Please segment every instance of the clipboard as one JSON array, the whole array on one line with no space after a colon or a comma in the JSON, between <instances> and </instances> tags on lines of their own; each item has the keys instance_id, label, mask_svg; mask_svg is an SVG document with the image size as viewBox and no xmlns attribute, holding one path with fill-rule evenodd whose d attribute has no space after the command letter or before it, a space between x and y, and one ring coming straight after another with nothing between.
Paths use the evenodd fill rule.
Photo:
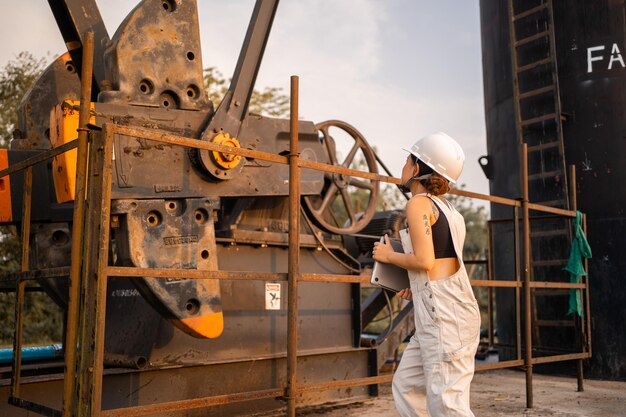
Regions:
<instances>
[{"instance_id":1,"label":"clipboard","mask_svg":"<svg viewBox=\"0 0 626 417\"><path fill-rule=\"evenodd\" d=\"M370 283L375 286L387 289L396 292L406 288L410 288L410 284L408 271L405 269L392 264L386 263L375 262L372 272ZM403 247L400 239L390 239L391 245L395 252L404 253ZM384 242L384 235L379 241Z\"/></svg>"}]
</instances>

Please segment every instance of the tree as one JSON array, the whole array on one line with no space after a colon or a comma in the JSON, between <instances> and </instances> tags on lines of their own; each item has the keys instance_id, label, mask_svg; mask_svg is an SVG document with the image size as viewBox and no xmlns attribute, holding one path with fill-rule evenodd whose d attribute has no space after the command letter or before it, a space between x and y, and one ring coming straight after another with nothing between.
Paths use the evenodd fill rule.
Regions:
<instances>
[{"instance_id":1,"label":"tree","mask_svg":"<svg viewBox=\"0 0 626 417\"><path fill-rule=\"evenodd\" d=\"M20 52L14 60L8 62L0 72L0 148L7 148L17 123L17 110L22 99L44 68L44 60L36 57L27 52ZM62 314L60 310L45 294L28 292L26 296L25 310L24 343L29 344L49 343L60 340L62 325ZM20 270L21 256L21 244L15 226L0 226L0 274L13 273ZM0 320L3 324L0 328L0 345L9 345L12 339L14 328L14 293L0 293Z\"/></svg>"},{"instance_id":2,"label":"tree","mask_svg":"<svg viewBox=\"0 0 626 417\"><path fill-rule=\"evenodd\" d=\"M248 111L252 113L264 115L272 117L284 117L288 115L289 109L289 97L283 94L281 88L273 87L266 87L261 91L254 89L249 105ZM204 70L204 87L207 91L210 99L217 107L228 90L231 79L226 79L220 71L214 67L209 67Z\"/></svg>"},{"instance_id":3,"label":"tree","mask_svg":"<svg viewBox=\"0 0 626 417\"><path fill-rule=\"evenodd\" d=\"M0 73L0 148L6 148L13 135L13 131L17 122L17 110L21 100L33 83L40 75L44 67L44 60L41 58L36 58L28 52L20 52L14 60L8 62Z\"/></svg>"},{"instance_id":4,"label":"tree","mask_svg":"<svg viewBox=\"0 0 626 417\"><path fill-rule=\"evenodd\" d=\"M19 240L16 235L15 227L2 226L0 229L0 274L15 272L19 271L20 267L20 259L21 257Z\"/></svg>"},{"instance_id":5,"label":"tree","mask_svg":"<svg viewBox=\"0 0 626 417\"><path fill-rule=\"evenodd\" d=\"M32 84L40 75L44 67L43 59L38 59L28 52L20 52L14 60L8 62L0 72L0 148L7 148L17 121L17 111L21 100ZM20 247L15 227L0 226L0 273L15 272L20 269Z\"/></svg>"}]
</instances>

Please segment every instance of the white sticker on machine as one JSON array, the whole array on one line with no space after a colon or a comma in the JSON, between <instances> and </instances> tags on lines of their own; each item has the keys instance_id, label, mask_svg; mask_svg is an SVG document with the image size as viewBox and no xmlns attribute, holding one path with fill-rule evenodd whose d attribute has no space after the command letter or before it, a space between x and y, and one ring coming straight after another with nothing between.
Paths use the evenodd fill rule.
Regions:
<instances>
[{"instance_id":1,"label":"white sticker on machine","mask_svg":"<svg viewBox=\"0 0 626 417\"><path fill-rule=\"evenodd\" d=\"M269 282L265 284L265 310L280 310L281 306L281 283L269 283Z\"/></svg>"}]
</instances>

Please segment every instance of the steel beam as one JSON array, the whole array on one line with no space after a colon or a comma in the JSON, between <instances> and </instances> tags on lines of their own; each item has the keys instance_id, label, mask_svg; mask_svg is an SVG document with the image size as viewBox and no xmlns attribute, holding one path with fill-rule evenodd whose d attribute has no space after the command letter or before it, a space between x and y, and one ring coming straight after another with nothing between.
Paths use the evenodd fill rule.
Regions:
<instances>
[{"instance_id":1,"label":"steel beam","mask_svg":"<svg viewBox=\"0 0 626 417\"><path fill-rule=\"evenodd\" d=\"M287 406L287 416L296 417L297 369L298 327L298 282L300 278L300 175L298 145L298 115L299 85L297 76L291 76L290 125L289 184L289 237L288 270L289 279L288 286L288 311L287 386L286 390Z\"/></svg>"},{"instance_id":2,"label":"steel beam","mask_svg":"<svg viewBox=\"0 0 626 417\"><path fill-rule=\"evenodd\" d=\"M523 240L524 274L524 311L525 317L524 326L525 356L524 361L526 373L526 400L527 408L533 408L533 397L532 380L533 374L532 351L531 294L531 278L532 280L530 230L529 207L528 168L528 161L527 144L523 143L521 147L521 160L522 202Z\"/></svg>"},{"instance_id":3,"label":"steel beam","mask_svg":"<svg viewBox=\"0 0 626 417\"><path fill-rule=\"evenodd\" d=\"M75 389L76 354L80 289L81 285L81 278L85 200L87 182L86 178L88 150L88 132L87 125L89 121L92 85L93 53L94 38L93 33L87 33L82 52L81 103L79 118L79 124L77 144L77 159L71 253L66 331L65 338L65 375L62 412L64 417L72 417L73 399Z\"/></svg>"},{"instance_id":4,"label":"steel beam","mask_svg":"<svg viewBox=\"0 0 626 417\"><path fill-rule=\"evenodd\" d=\"M83 81L85 74L83 70L85 54L87 55L86 46L88 33L92 34L96 51L91 62L93 62L93 70L89 75L91 85L93 81L94 88L90 92L90 100L96 101L98 93L101 89L101 84L105 78L104 52L110 39L95 0L47 0L77 71Z\"/></svg>"},{"instance_id":5,"label":"steel beam","mask_svg":"<svg viewBox=\"0 0 626 417\"><path fill-rule=\"evenodd\" d=\"M25 296L25 289L26 281L18 279L17 284L15 302L15 330L13 344L13 364L11 398L18 398L20 393L21 358L22 350L23 323ZM29 166L26 170L24 181L24 186L22 216L21 229L22 238L21 269L22 272L27 272L29 268L30 225L32 189L32 166Z\"/></svg>"}]
</instances>

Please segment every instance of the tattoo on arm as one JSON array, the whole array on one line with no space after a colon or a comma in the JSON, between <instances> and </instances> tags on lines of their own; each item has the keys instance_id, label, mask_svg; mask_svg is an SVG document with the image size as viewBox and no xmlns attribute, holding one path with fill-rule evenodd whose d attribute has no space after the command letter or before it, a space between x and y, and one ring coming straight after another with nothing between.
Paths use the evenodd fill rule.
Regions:
<instances>
[{"instance_id":1,"label":"tattoo on arm","mask_svg":"<svg viewBox=\"0 0 626 417\"><path fill-rule=\"evenodd\" d=\"M426 235L430 235L431 233L431 228L429 220L427 215L425 214L423 214L423 221Z\"/></svg>"},{"instance_id":2,"label":"tattoo on arm","mask_svg":"<svg viewBox=\"0 0 626 417\"><path fill-rule=\"evenodd\" d=\"M431 206L431 207L434 217L436 223L439 217L439 210L434 201L430 200Z\"/></svg>"}]
</instances>

